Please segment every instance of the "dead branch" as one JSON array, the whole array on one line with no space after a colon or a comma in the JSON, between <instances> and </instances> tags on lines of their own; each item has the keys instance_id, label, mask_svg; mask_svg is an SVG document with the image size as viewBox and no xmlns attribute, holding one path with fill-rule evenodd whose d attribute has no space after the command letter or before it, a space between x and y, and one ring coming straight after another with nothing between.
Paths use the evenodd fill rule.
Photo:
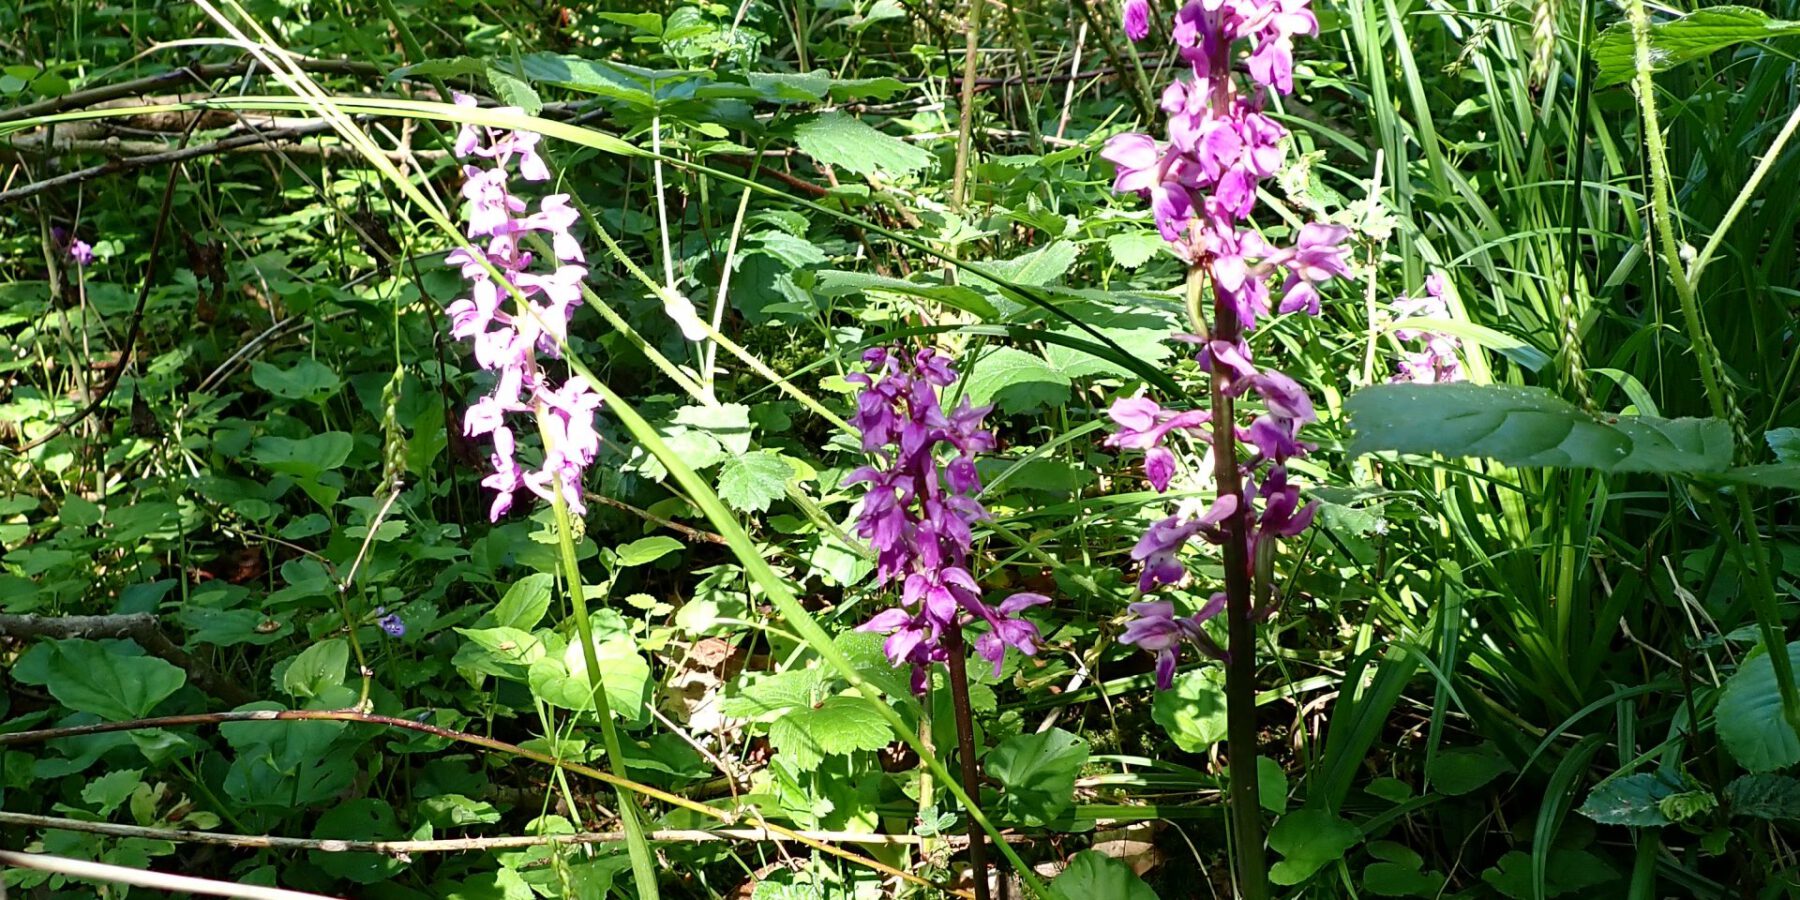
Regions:
<instances>
[{"instance_id":1,"label":"dead branch","mask_svg":"<svg viewBox=\"0 0 1800 900\"><path fill-rule=\"evenodd\" d=\"M155 93L175 86L190 83L205 87L218 78L245 75L256 65L252 59L246 58L235 62L193 65L129 81L86 89L0 112L0 122L21 120L71 109L84 108L119 99ZM315 73L372 76L382 74L375 64L345 60L301 60L296 63L304 70Z\"/></svg>"}]
</instances>

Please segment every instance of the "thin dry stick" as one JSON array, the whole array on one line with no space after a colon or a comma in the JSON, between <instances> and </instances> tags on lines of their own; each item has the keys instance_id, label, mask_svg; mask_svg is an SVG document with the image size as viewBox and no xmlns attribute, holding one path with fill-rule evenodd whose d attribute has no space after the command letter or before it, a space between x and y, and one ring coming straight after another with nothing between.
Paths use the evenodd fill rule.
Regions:
<instances>
[{"instance_id":1,"label":"thin dry stick","mask_svg":"<svg viewBox=\"0 0 1800 900\"><path fill-rule=\"evenodd\" d=\"M243 848L328 852L366 852L392 855L495 850L551 845L611 843L625 840L624 832L603 832L391 841L301 838L145 827L0 811L0 824L98 834L112 837L145 839ZM651 841L682 842L734 840L764 842L787 840L784 836L759 828L729 828L713 830L681 829L648 832ZM817 840L872 845L906 845L919 843L924 839L911 834L878 834L841 831L801 831L804 835Z\"/></svg>"},{"instance_id":2,"label":"thin dry stick","mask_svg":"<svg viewBox=\"0 0 1800 900\"><path fill-rule=\"evenodd\" d=\"M169 891L258 900L332 900L323 895L136 869L121 866L36 853L0 851L0 864L52 873L82 880L109 882Z\"/></svg>"},{"instance_id":3,"label":"thin dry stick","mask_svg":"<svg viewBox=\"0 0 1800 900\"><path fill-rule=\"evenodd\" d=\"M232 63L204 64L185 67L134 80L77 91L0 112L0 122L21 120L73 108L87 107L122 98L158 93L160 89L190 80L203 86L218 78L246 74L257 64L252 59L243 59ZM308 71L326 74L380 75L381 68L372 63L337 60L296 60L296 65Z\"/></svg>"},{"instance_id":4,"label":"thin dry stick","mask_svg":"<svg viewBox=\"0 0 1800 900\"><path fill-rule=\"evenodd\" d=\"M1071 66L1071 77L1066 81L1065 94L1059 117L1055 139L1063 139L1070 118L1073 99L1081 61L1089 24L1084 20L1078 28Z\"/></svg>"},{"instance_id":5,"label":"thin dry stick","mask_svg":"<svg viewBox=\"0 0 1800 900\"><path fill-rule=\"evenodd\" d=\"M408 719L349 710L264 710L181 715L0 734L0 747L39 743L50 740L124 731L255 721L337 721L383 726L424 733L440 738L511 755L568 771L731 824L737 820L733 814L673 793L635 782L598 769L488 737L452 730ZM973 894L940 884L787 828L762 821L755 808L744 810L767 832L900 879L972 900Z\"/></svg>"}]
</instances>

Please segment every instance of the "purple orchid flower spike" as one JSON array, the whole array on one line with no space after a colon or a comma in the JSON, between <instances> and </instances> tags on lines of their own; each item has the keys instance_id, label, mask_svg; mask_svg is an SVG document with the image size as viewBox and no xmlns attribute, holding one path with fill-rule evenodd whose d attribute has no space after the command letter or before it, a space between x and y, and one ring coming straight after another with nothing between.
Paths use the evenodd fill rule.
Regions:
<instances>
[{"instance_id":1,"label":"purple orchid flower spike","mask_svg":"<svg viewBox=\"0 0 1800 900\"><path fill-rule=\"evenodd\" d=\"M973 524L988 517L977 496L982 487L977 458L997 446L995 434L983 424L992 406L975 406L966 398L945 414L938 391L959 381L949 358L929 347L909 354L900 348L876 348L863 355L870 371L847 376L862 387L851 423L862 432L862 447L877 460L850 473L844 485L866 485L857 516L857 532L877 552L876 583L900 583L900 606L878 613L858 629L887 635L883 650L893 665L911 665L914 690L924 690L930 665L946 662L964 627L982 622L988 629L976 642L976 652L999 672L1008 647L1027 656L1035 655L1040 639L1038 628L1021 613L1050 599L1034 592L1014 594L995 607L985 603L971 569Z\"/></svg>"},{"instance_id":2,"label":"purple orchid flower spike","mask_svg":"<svg viewBox=\"0 0 1800 900\"><path fill-rule=\"evenodd\" d=\"M1123 28L1128 38L1134 42L1143 40L1149 35L1151 13L1149 0L1125 0L1122 12Z\"/></svg>"},{"instance_id":3,"label":"purple orchid flower spike","mask_svg":"<svg viewBox=\"0 0 1800 900\"><path fill-rule=\"evenodd\" d=\"M1282 169L1287 131L1264 111L1269 95L1294 91L1294 39L1318 34L1319 26L1308 0L1187 0L1174 12L1169 36L1186 70L1161 92L1160 107L1167 115L1167 140L1136 133L1113 135L1100 155L1115 166L1114 190L1148 200L1158 231L1212 293L1218 323L1196 322L1198 361L1224 399L1252 395L1261 405L1246 427L1234 422L1210 422L1205 413L1173 413L1146 396L1120 399L1108 411L1116 430L1104 442L1108 447L1145 451L1144 478L1159 492L1169 489L1181 461L1164 439L1177 428L1207 442L1223 434L1255 449L1237 457L1236 488L1222 489L1211 506L1198 513L1184 500L1183 511L1153 523L1131 551L1143 595L1187 580L1180 553L1195 538L1218 544L1237 534L1245 539L1251 578L1257 578L1254 548L1308 528L1319 504L1303 502L1300 487L1289 479L1287 461L1313 451L1300 433L1317 415L1307 391L1288 375L1257 364L1247 335L1273 315L1321 314L1324 284L1350 275L1349 228L1322 222L1303 223L1288 246L1273 245L1245 223L1258 206L1260 185ZM1181 642L1207 643L1167 602L1136 603L1124 640L1156 654L1159 686L1168 686ZM1454 371L1454 347L1432 343L1403 364L1398 379L1433 380ZM1127 27L1133 38L1151 31L1148 20L1136 24L1136 6L1126 5ZM1443 293L1441 279L1426 285L1433 298ZM1220 594L1203 614L1214 615L1224 603ZM1225 485L1232 473L1228 469L1216 477Z\"/></svg>"}]
</instances>

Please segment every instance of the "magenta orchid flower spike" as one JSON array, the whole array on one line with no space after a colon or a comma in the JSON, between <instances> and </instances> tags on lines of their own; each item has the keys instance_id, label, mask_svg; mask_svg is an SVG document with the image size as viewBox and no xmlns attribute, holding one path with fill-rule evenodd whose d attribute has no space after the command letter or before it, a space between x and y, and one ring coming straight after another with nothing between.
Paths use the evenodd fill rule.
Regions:
<instances>
[{"instance_id":1,"label":"magenta orchid flower spike","mask_svg":"<svg viewBox=\"0 0 1800 900\"><path fill-rule=\"evenodd\" d=\"M863 450L875 455L878 463L855 469L843 483L866 485L856 530L877 551L877 584L901 584L901 606L877 614L859 629L888 635L884 648L890 662L911 665L913 689L924 691L930 664L948 661L947 632L980 621L989 629L975 643L977 653L999 672L1008 647L1028 656L1034 655L1040 638L1036 626L1019 614L1050 600L1037 593L1015 593L995 607L985 603L970 567L974 524L989 515L977 499L981 486L976 457L995 448L995 435L982 424L991 406L974 407L967 398L946 414L937 391L955 383L958 375L941 353L929 348L909 353L901 348L875 348L864 354L871 372L851 374L848 379L863 386L852 422L861 432Z\"/></svg>"},{"instance_id":2,"label":"magenta orchid flower spike","mask_svg":"<svg viewBox=\"0 0 1800 900\"><path fill-rule=\"evenodd\" d=\"M1281 169L1287 130L1265 112L1269 95L1293 92L1293 40L1319 31L1308 0L1194 0L1180 7L1171 22L1172 49L1188 66L1163 92L1160 106L1168 116L1166 141L1139 132L1113 136L1100 154L1115 167L1114 189L1148 200L1158 232L1210 288L1221 316L1200 343L1199 361L1225 398L1255 397L1264 410L1246 426L1214 421L1211 412L1165 410L1152 397L1121 398L1108 412L1117 429L1104 443L1113 448L1145 451L1144 476L1153 489L1164 493L1177 474L1179 458L1169 443L1176 434L1209 445L1223 426L1229 438L1251 449L1237 464L1238 493L1223 493L1205 508L1184 504L1176 514L1154 523L1130 553L1140 567L1138 590L1145 595L1188 579L1179 554L1195 538L1221 544L1241 524L1251 568L1266 543L1301 533L1313 520L1318 503L1303 503L1286 463L1314 448L1299 438L1302 427L1316 419L1311 399L1292 377L1257 366L1245 336L1272 315L1321 313L1320 285L1349 274L1346 227L1322 223L1303 223L1285 247L1267 240L1249 221L1258 204L1258 185ZM1193 616L1180 619L1170 601L1136 602L1122 640L1156 654L1157 685L1169 688L1182 642L1211 646L1199 626L1223 609L1225 595L1218 594ZM1135 0L1124 7L1125 30L1135 41L1149 34L1149 4Z\"/></svg>"}]
</instances>

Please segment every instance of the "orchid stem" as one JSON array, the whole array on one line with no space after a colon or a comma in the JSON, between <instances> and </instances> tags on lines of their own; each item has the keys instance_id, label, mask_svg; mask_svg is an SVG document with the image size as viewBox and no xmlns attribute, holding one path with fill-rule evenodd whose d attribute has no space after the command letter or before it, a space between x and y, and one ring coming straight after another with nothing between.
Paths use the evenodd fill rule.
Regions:
<instances>
[{"instance_id":1,"label":"orchid stem","mask_svg":"<svg viewBox=\"0 0 1800 900\"><path fill-rule=\"evenodd\" d=\"M1223 550L1228 633L1226 672L1227 747L1230 767L1228 791L1237 895L1244 900L1265 900L1269 895L1263 844L1263 824L1257 788L1256 743L1256 650L1249 562L1247 503L1240 503L1238 510L1223 521L1227 537ZM1221 371L1215 371L1211 383L1214 465L1217 498L1241 495L1242 483L1237 461L1234 404ZM1241 325L1231 301L1213 285L1213 338L1234 344L1240 337ZM1210 274L1210 265L1203 261L1190 268L1189 296L1196 296Z\"/></svg>"},{"instance_id":2,"label":"orchid stem","mask_svg":"<svg viewBox=\"0 0 1800 900\"><path fill-rule=\"evenodd\" d=\"M966 642L959 626L947 629L948 670L957 739L962 785L972 805L979 802L979 775L974 743L973 726L966 667ZM984 834L972 814L968 819L969 854L976 900L989 900L989 873Z\"/></svg>"}]
</instances>

